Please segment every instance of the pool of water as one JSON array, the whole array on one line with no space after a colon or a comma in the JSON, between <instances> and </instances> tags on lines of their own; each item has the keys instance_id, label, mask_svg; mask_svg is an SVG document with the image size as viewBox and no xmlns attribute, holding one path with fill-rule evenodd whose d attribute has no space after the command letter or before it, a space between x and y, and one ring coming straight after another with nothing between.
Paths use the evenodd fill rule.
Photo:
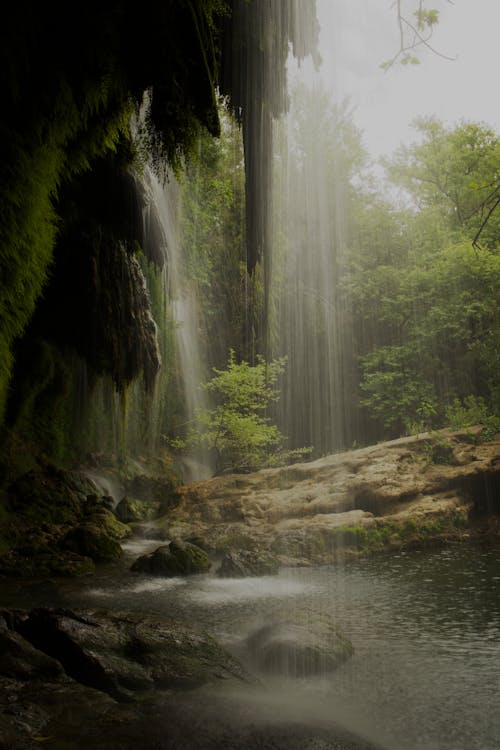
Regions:
<instances>
[{"instance_id":1,"label":"pool of water","mask_svg":"<svg viewBox=\"0 0 500 750\"><path fill-rule=\"evenodd\" d=\"M129 543L123 565L104 567L97 575L83 581L20 583L10 582L3 587L2 604L12 606L60 605L73 607L87 605L116 609L130 609L172 616L206 627L231 649L237 646L252 629L272 621L310 617L312 623L317 614L332 616L354 644L355 655L333 674L306 680L266 680L260 690L240 698L262 703L268 713L317 723L336 722L390 750L497 750L500 746L500 546L460 546L356 561L344 566L282 570L279 576L234 580L205 575L184 579L157 579L128 572L128 563L141 550L139 543Z\"/></svg>"}]
</instances>

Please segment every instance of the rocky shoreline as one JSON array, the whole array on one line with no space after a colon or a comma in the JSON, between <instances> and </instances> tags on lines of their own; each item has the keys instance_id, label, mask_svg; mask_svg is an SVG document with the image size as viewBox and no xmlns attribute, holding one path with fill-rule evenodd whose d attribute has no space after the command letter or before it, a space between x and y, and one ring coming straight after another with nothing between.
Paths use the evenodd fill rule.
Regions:
<instances>
[{"instance_id":1,"label":"rocky shoreline","mask_svg":"<svg viewBox=\"0 0 500 750\"><path fill-rule=\"evenodd\" d=\"M165 750L181 747L197 750L225 747L243 750L252 748L299 749L318 742L326 750L369 750L375 747L349 735L336 726L318 728L283 717L270 718L252 703L261 687L259 676L250 674L241 663L201 630L169 620L142 614L99 610L71 610L40 608L32 611L0 609L0 750L32 750L42 746L56 750L91 747L95 750ZM296 677L332 671L353 654L351 644L329 622L322 632L313 634L300 625L271 626L255 633L246 645L260 653L262 670L274 673L293 663Z\"/></svg>"},{"instance_id":2,"label":"rocky shoreline","mask_svg":"<svg viewBox=\"0 0 500 750\"><path fill-rule=\"evenodd\" d=\"M456 432L444 431L396 440L303 463L248 474L228 475L180 486L168 473L144 473L125 478L113 468L93 474L86 470L65 471L49 465L30 471L4 488L3 516L0 520L0 574L25 577L72 576L91 573L97 564L118 559L122 552L120 543L133 534L165 541L163 559L160 549L154 558L136 565L153 574L173 575L218 568L224 576L259 575L287 566L327 564L362 555L498 535L500 527L500 435L483 441L480 427ZM172 566L164 562L177 544L177 562ZM113 484L114 498L106 487Z\"/></svg>"},{"instance_id":3,"label":"rocky shoreline","mask_svg":"<svg viewBox=\"0 0 500 750\"><path fill-rule=\"evenodd\" d=\"M196 540L214 556L246 550L274 555L281 565L318 565L364 555L499 535L500 525L500 435L483 442L480 428L455 432L445 431L401 439L288 467L263 470L254 474L219 477L180 488L181 501L158 525L171 537Z\"/></svg>"}]
</instances>

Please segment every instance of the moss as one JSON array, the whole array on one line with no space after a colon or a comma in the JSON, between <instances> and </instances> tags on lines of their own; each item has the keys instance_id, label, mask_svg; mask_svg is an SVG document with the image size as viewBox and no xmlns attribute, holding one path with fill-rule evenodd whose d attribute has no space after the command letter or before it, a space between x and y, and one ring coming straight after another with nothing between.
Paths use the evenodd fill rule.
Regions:
<instances>
[{"instance_id":1,"label":"moss","mask_svg":"<svg viewBox=\"0 0 500 750\"><path fill-rule=\"evenodd\" d=\"M440 514L436 514L431 517L413 517L400 521L378 521L371 526L356 525L330 530L321 534L316 546L316 553L327 552L332 555L341 554L347 550L360 555L372 554L389 550L409 548L455 539L461 539L468 528L468 517L466 509L457 509Z\"/></svg>"},{"instance_id":2,"label":"moss","mask_svg":"<svg viewBox=\"0 0 500 750\"><path fill-rule=\"evenodd\" d=\"M121 540L130 536L132 532L130 528L119 520L111 511L101 508L97 513L92 516L92 520L100 526L106 535L115 540Z\"/></svg>"},{"instance_id":3,"label":"moss","mask_svg":"<svg viewBox=\"0 0 500 750\"><path fill-rule=\"evenodd\" d=\"M122 556L123 552L119 543L116 539L106 533L105 529L94 523L84 523L71 531L62 542L64 548L80 555L96 561L110 561L118 559Z\"/></svg>"}]
</instances>

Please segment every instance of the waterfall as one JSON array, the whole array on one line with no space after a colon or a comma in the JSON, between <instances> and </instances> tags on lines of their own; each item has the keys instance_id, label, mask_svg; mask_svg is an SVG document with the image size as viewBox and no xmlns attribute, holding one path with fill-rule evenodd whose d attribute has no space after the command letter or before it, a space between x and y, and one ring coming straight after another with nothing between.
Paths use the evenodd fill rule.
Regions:
<instances>
[{"instance_id":1,"label":"waterfall","mask_svg":"<svg viewBox=\"0 0 500 750\"><path fill-rule=\"evenodd\" d=\"M297 66L290 55L289 62L289 107L284 117L274 125L272 235L269 286L268 340L272 356L287 356L287 366L276 417L281 430L288 437L290 448L312 447L316 456L351 447L357 434L356 416L353 407L356 362L352 334L349 295L342 285L347 260L348 239L346 232L349 207L348 147L350 116L346 104L333 101L323 87L318 71L308 64ZM334 29L321 29L330 40Z\"/></svg>"},{"instance_id":2,"label":"waterfall","mask_svg":"<svg viewBox=\"0 0 500 750\"><path fill-rule=\"evenodd\" d=\"M282 151L275 170L275 191L278 197L274 214L274 235L271 279L272 311L270 336L276 353L287 356L287 373L283 382L279 421L293 448L312 446L316 453L327 453L345 447L350 437L348 418L349 367L352 360L348 355L348 298L340 293L340 282L345 261L346 243L344 230L346 206L343 186L336 176L338 155L331 151L333 118L326 99L320 92L299 87L293 98L290 111L283 126Z\"/></svg>"},{"instance_id":3,"label":"waterfall","mask_svg":"<svg viewBox=\"0 0 500 750\"><path fill-rule=\"evenodd\" d=\"M182 435L195 423L197 411L208 407L208 396L200 386L207 376L207 355L201 335L201 313L196 286L189 278L183 263L181 242L179 232L179 185L173 174L162 184L152 169L146 168L141 180L146 200L144 212L144 243L147 247L153 242L164 256L163 280L165 297L167 304L164 314L170 318L173 324L175 375L173 384L162 383L159 388L173 387L181 396L177 428ZM200 443L182 458L181 467L184 481L192 481L210 476L214 468L208 450ZM173 365L166 362L166 370Z\"/></svg>"},{"instance_id":4,"label":"waterfall","mask_svg":"<svg viewBox=\"0 0 500 750\"><path fill-rule=\"evenodd\" d=\"M301 264L299 242L287 251L286 295L274 306L278 284L272 273L279 259L270 252L279 232L277 221L288 221L287 215L296 211L292 206L292 169L280 178L287 183L285 213L279 217L278 200L271 186L276 174L272 153L282 141L280 130L290 99L287 83L287 58L301 60L310 54L318 64L315 48L317 34L315 1L308 8L294 0L284 0L271 4L261 0L249 4L244 0L234 0L230 32L232 42L225 47L220 91L230 96L232 111L241 126L245 160L246 263L251 281L238 278L238 287L230 291L234 297L244 288L249 298L254 296L254 311L248 312L249 300L235 302L233 298L224 304L226 319L218 318L218 328L204 319L207 293L200 301L200 285L189 272L179 223L181 188L171 172L163 182L147 160L136 180L138 205L142 208L142 224L137 235L142 251L141 266L147 285L157 332L162 365L153 392L145 395L142 381L131 385L125 399L115 392L111 380L102 384L96 411L110 414L108 445L110 452L135 456L159 454L166 441L185 436L200 409L208 407L207 394L199 386L210 375L210 367L224 365L230 347L238 348L243 357L270 352L270 330L279 328L280 353L288 355L291 387L285 386L282 411L283 431L291 434L293 446L328 444L328 439L319 439L297 425L306 418L297 412L305 379L311 394L319 392L314 378L322 377L334 359L319 360L323 342L318 339L314 356L306 352L307 357L318 360L318 371L310 377L300 366L299 346L291 339L284 321L291 318L293 289L289 285L295 275L304 289L313 290L317 282ZM207 449L201 445L180 459L185 482L211 475L214 467ZM149 143L144 131L150 95L146 94L141 112L132 129L140 146ZM302 413L315 411L316 422L324 407L305 398ZM306 309L297 309L291 323L299 332ZM227 235L228 257L235 249L238 231ZM327 298L327 307L336 304L327 289L314 293L317 299ZM326 237L318 244L324 258L328 255L329 241ZM299 225L290 221L288 237L299 236ZM213 278L212 289L227 295L227 289ZM297 415L292 426L283 417L285 412ZM307 179L312 183L315 178L313 166ZM248 316L244 324L239 321L241 314ZM305 341L309 335L305 329L301 334ZM299 200L299 187L293 200ZM102 432L102 418L97 421ZM261 311L263 320L256 320ZM93 442L99 444L100 434Z\"/></svg>"}]
</instances>

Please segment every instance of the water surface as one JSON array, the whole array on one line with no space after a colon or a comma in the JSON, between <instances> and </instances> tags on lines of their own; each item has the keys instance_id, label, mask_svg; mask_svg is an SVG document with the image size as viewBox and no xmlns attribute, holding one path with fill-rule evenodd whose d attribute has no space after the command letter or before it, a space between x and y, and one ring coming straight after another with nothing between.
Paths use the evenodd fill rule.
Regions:
<instances>
[{"instance_id":1,"label":"water surface","mask_svg":"<svg viewBox=\"0 0 500 750\"><path fill-rule=\"evenodd\" d=\"M315 622L318 615L331 615L353 642L356 654L335 673L308 680L266 678L262 687L239 696L239 701L251 701L271 715L323 724L334 721L390 750L497 750L500 746L500 547L461 546L356 561L344 566L282 570L279 576L233 580L204 575L190 578L160 579L130 573L127 566L140 549L137 543L128 544L124 564L104 567L97 575L83 581L34 583L21 586L13 581L3 587L4 604L23 606L43 605L94 606L137 610L171 616L206 627L236 653L244 637L259 625L279 619Z\"/></svg>"}]
</instances>

